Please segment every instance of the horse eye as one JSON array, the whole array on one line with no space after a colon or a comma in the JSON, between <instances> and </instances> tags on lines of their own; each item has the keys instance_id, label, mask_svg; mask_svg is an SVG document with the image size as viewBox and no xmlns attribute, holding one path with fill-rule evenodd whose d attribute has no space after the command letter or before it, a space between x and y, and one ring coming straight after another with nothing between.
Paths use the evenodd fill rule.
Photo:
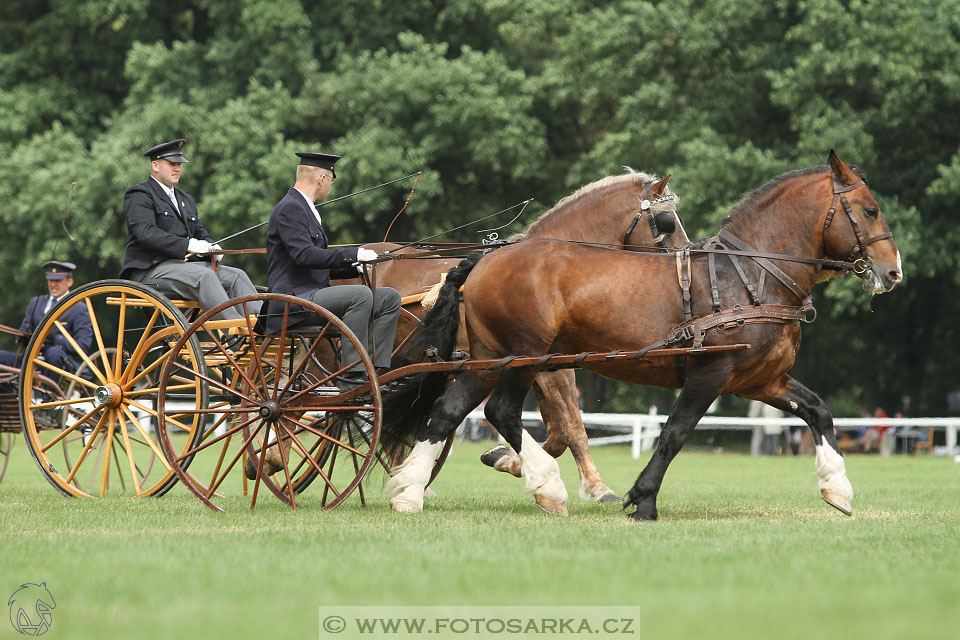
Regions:
<instances>
[{"instance_id":1,"label":"horse eye","mask_svg":"<svg viewBox=\"0 0 960 640\"><path fill-rule=\"evenodd\" d=\"M877 218L879 211L877 208L867 208L864 210L867 216L871 218Z\"/></svg>"}]
</instances>

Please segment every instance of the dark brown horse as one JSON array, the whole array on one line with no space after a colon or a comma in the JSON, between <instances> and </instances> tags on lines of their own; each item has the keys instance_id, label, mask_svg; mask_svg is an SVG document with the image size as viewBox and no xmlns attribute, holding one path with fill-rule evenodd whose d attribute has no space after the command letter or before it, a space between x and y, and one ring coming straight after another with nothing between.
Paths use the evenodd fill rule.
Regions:
<instances>
[{"instance_id":1,"label":"dark brown horse","mask_svg":"<svg viewBox=\"0 0 960 640\"><path fill-rule=\"evenodd\" d=\"M657 248L670 249L685 245L690 241L676 212L677 197L668 188L670 176L661 178L628 169L624 175L610 176L586 185L548 210L522 234L512 237L514 241L543 237L602 244L622 249L650 251ZM620 500L604 483L588 450L588 440L578 407L574 371L566 370L539 374L535 379L534 388L549 435L543 447L551 456L558 457L569 447L578 465L580 480L579 494L584 500L611 501ZM442 275L459 263L460 258L434 259L397 260L379 263L375 268L376 285L396 288L409 303L405 308L422 319L427 310L418 303L424 292L438 283ZM484 456L495 468L520 477L520 458L508 449L508 455ZM397 345L403 340L414 325L402 322L398 326ZM380 253L398 248L397 244L382 243L366 246ZM466 331L462 329L456 348L466 351L468 347ZM417 249L404 249L404 254L418 255Z\"/></svg>"},{"instance_id":2,"label":"dark brown horse","mask_svg":"<svg viewBox=\"0 0 960 640\"><path fill-rule=\"evenodd\" d=\"M690 354L683 368L677 358L619 358L587 365L602 375L634 383L681 389L653 456L629 492L627 503L636 507L632 517L649 521L657 518L656 499L667 468L715 397L724 393L759 400L800 416L811 427L817 449L816 466L822 498L849 515L852 491L833 432L832 417L822 399L788 375L800 341L800 320L813 318L809 295L815 283L838 273L823 267L855 266L871 293L887 292L903 279L899 253L877 204L859 173L848 167L831 151L828 166L786 173L744 198L725 220L717 237L701 243L687 255L634 254L547 240L535 240L497 250L480 259L467 259L446 278L452 287L462 280L471 353L476 358L563 353L629 351L660 343L678 346L750 344L748 349ZM550 512L566 514L566 494L555 463L520 427L521 402L536 372L531 367L505 368L498 378L485 373L464 373L446 390L424 378L408 380L422 392L444 393L424 421L415 407L386 426L385 434L414 430L421 435L412 454L392 478L393 508L402 511L421 510L425 462L447 434L493 389L485 414L520 456L527 488L533 492L538 505ZM448 289L441 293L436 315L427 317L422 335L444 348L451 318ZM504 281L510 283L510 297L494 295ZM387 401L402 402L404 389ZM681 295L686 282L689 295Z\"/></svg>"}]
</instances>

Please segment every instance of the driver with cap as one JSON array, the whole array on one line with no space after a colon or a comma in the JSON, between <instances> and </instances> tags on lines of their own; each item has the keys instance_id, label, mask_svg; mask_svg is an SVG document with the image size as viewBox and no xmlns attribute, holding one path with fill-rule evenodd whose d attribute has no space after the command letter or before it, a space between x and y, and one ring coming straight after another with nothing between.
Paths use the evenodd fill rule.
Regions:
<instances>
[{"instance_id":1,"label":"driver with cap","mask_svg":"<svg viewBox=\"0 0 960 640\"><path fill-rule=\"evenodd\" d=\"M336 277L354 277L361 263L376 260L377 255L374 251L360 247L329 248L327 235L314 202L323 201L328 195L335 177L334 165L341 156L318 153L296 153L300 160L294 185L273 209L269 220L266 246L267 252L269 292L289 294L309 300L330 311L342 319L374 358L374 365L379 369L389 368L393 343L401 305L400 294L393 288L377 287L374 294L368 287L361 285L330 286L331 272ZM360 360L348 341L344 341L342 360L344 364ZM266 322L268 332L280 331L281 317L268 316ZM308 313L290 314L290 324L303 321ZM372 336L369 327L372 310Z\"/></svg>"},{"instance_id":2,"label":"driver with cap","mask_svg":"<svg viewBox=\"0 0 960 640\"><path fill-rule=\"evenodd\" d=\"M124 194L124 206L128 235L121 277L157 287L164 293L197 302L204 311L235 297L255 294L256 290L248 276L240 269L222 266L215 270L207 254L220 249L200 221L194 198L176 187L180 179L182 164L189 161L181 154L185 139L179 139L154 146L143 153L150 161L151 176L144 182L129 187ZM217 319L240 319L242 311L237 307L231 307L218 314ZM248 311L253 314L259 312L259 303L248 304Z\"/></svg>"},{"instance_id":3,"label":"driver with cap","mask_svg":"<svg viewBox=\"0 0 960 640\"><path fill-rule=\"evenodd\" d=\"M294 185L273 209L269 220L266 246L270 292L293 295L313 302L341 318L372 356L377 370L389 368L402 297L394 288L377 287L374 293L364 285L330 286L330 277L354 277L362 262L376 261L377 255L373 250L354 247L329 248L328 238L315 202L324 200L328 195L335 177L334 165L340 156L318 153L296 153L300 160ZM283 456L275 442L264 449L263 470L266 475L272 475L283 467ZM302 310L289 313L288 324L319 322L315 314ZM266 311L264 317L268 334L282 330L283 317ZM344 366L360 360L350 341L343 340L341 358ZM353 379L343 375L337 383L342 389L353 388L364 381L355 373ZM245 476L250 479L255 479L258 471L252 456L245 462ZM289 451L293 440L285 439L283 449ZM359 365L348 372L359 369Z\"/></svg>"},{"instance_id":4,"label":"driver with cap","mask_svg":"<svg viewBox=\"0 0 960 640\"><path fill-rule=\"evenodd\" d=\"M31 298L19 330L25 334L18 339L23 343L29 340L30 336L39 326L46 313L53 308L68 294L73 283L72 274L76 267L74 263L50 260L42 264L49 293ZM80 356L59 329L53 329L40 351L40 357L52 366L71 372L76 369L81 361ZM85 305L75 303L58 320L70 336L86 353L90 347L93 336L91 321ZM0 364L13 367L20 365L18 355L8 351L0 351ZM57 372L44 368L42 373L57 383L60 377ZM10 385L0 385L0 391L10 392Z\"/></svg>"}]
</instances>

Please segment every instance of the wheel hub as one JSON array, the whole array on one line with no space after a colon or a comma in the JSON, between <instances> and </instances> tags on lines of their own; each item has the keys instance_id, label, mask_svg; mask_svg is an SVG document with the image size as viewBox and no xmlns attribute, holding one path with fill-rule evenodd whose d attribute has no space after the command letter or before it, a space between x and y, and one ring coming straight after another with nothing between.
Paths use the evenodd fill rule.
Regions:
<instances>
[{"instance_id":1,"label":"wheel hub","mask_svg":"<svg viewBox=\"0 0 960 640\"><path fill-rule=\"evenodd\" d=\"M123 395L121 387L115 383L109 383L99 387L95 390L94 395L95 399L100 405L115 408L120 405Z\"/></svg>"},{"instance_id":2,"label":"wheel hub","mask_svg":"<svg viewBox=\"0 0 960 640\"><path fill-rule=\"evenodd\" d=\"M259 410L259 414L264 420L273 421L277 420L280 414L280 406L275 400L270 400L261 405Z\"/></svg>"}]
</instances>

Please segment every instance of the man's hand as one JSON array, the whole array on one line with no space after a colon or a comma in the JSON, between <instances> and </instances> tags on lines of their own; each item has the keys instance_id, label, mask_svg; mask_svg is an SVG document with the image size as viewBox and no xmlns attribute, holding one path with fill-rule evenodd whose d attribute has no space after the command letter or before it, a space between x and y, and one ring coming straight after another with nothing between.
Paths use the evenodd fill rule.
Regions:
<instances>
[{"instance_id":1,"label":"man's hand","mask_svg":"<svg viewBox=\"0 0 960 640\"><path fill-rule=\"evenodd\" d=\"M197 255L203 255L208 253L214 248L208 241L192 238L188 239L188 252Z\"/></svg>"},{"instance_id":2,"label":"man's hand","mask_svg":"<svg viewBox=\"0 0 960 640\"><path fill-rule=\"evenodd\" d=\"M378 258L378 254L374 251L360 247L358 250L357 258L359 262L370 262L374 261Z\"/></svg>"},{"instance_id":3,"label":"man's hand","mask_svg":"<svg viewBox=\"0 0 960 640\"><path fill-rule=\"evenodd\" d=\"M376 260L378 256L375 251L359 247L357 255L357 262L356 266L359 273L363 273L364 267L364 263L372 262Z\"/></svg>"},{"instance_id":4,"label":"man's hand","mask_svg":"<svg viewBox=\"0 0 960 640\"><path fill-rule=\"evenodd\" d=\"M218 244L212 244L210 248L211 251L221 251L222 247ZM214 256L214 258L218 264L223 260L223 254L219 254Z\"/></svg>"}]
</instances>

